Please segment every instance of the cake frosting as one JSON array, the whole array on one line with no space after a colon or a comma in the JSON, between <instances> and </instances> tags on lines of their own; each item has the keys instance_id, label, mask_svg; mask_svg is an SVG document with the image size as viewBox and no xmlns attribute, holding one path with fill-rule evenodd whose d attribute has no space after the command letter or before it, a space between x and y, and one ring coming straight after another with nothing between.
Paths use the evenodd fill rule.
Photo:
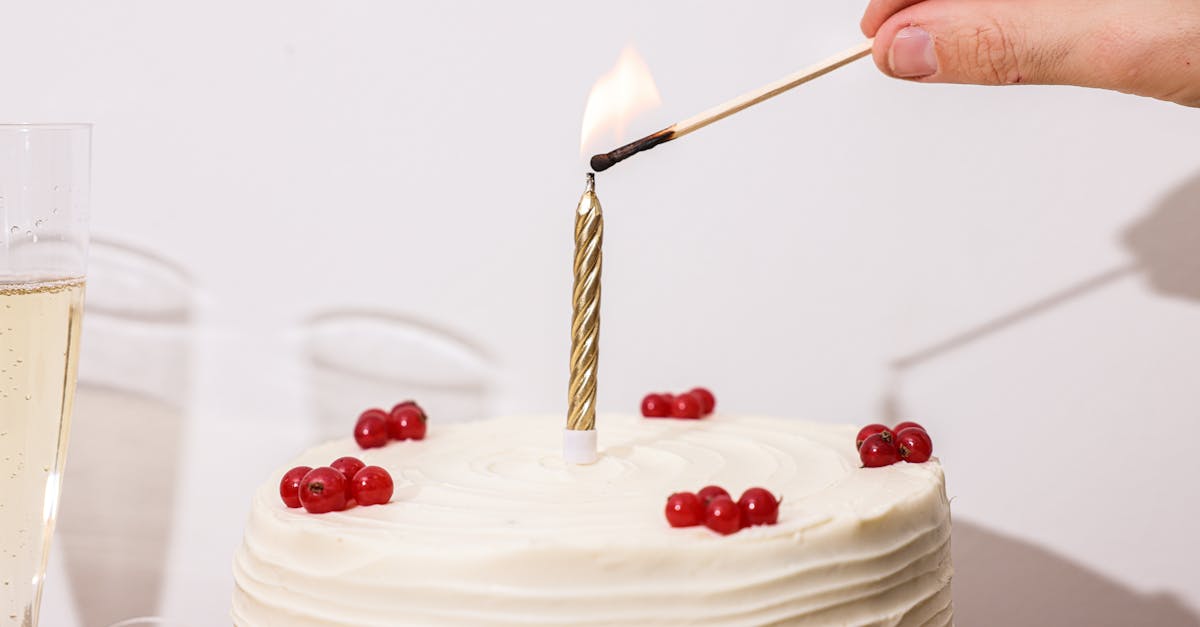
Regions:
<instances>
[{"instance_id":1,"label":"cake frosting","mask_svg":"<svg viewBox=\"0 0 1200 627\"><path fill-rule=\"evenodd\" d=\"M951 624L950 512L939 462L862 469L853 445L857 428L787 420L718 415L702 420L654 420L616 415L598 418L601 459L590 466L568 466L561 458L561 417L513 417L450 425L431 423L427 438L361 451L352 439L333 441L302 453L292 465L322 466L345 454L388 469L397 483L392 503L320 515L284 507L277 492L281 468L256 492L242 545L235 556L232 619L237 627L444 625L494 626L543 625L836 625L929 626ZM666 497L675 491L693 491L711 483L724 486L735 496L751 485L765 487L782 497L778 525L753 527L723 537L703 527L670 528L662 515Z\"/></svg>"}]
</instances>

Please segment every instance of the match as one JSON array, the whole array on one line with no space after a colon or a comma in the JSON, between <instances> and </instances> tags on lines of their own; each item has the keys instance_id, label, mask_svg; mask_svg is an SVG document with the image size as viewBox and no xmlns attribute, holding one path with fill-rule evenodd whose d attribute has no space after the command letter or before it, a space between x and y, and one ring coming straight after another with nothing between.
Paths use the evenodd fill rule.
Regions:
<instances>
[{"instance_id":1,"label":"match","mask_svg":"<svg viewBox=\"0 0 1200 627\"><path fill-rule=\"evenodd\" d=\"M595 172L601 172L634 155L664 143L677 139L752 106L774 97L869 55L873 45L873 38L812 66L715 107L609 152L592 156L589 164Z\"/></svg>"}]
</instances>

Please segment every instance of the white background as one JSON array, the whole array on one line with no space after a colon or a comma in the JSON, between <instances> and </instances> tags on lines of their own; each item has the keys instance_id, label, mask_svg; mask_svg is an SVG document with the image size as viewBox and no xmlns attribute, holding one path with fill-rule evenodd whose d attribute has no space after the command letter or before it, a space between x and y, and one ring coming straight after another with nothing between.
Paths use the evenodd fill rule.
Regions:
<instances>
[{"instance_id":1,"label":"white background","mask_svg":"<svg viewBox=\"0 0 1200 627\"><path fill-rule=\"evenodd\" d=\"M1045 557L1134 614L1167 607L1176 625L1199 625L1200 592L1195 430L1200 426L1200 291L1155 288L1153 272L1193 287L1200 278L1200 111L1128 96L1067 88L922 86L885 79L866 61L599 175L597 188L607 214L601 409L632 412L645 391L709 384L724 410L863 424L883 417L886 407L929 426L947 471L956 520L973 526L955 538L961 552L998 539ZM588 89L628 42L636 42L655 74L665 105L632 128L646 133L858 42L859 2L288 2L7 3L0 45L0 121L94 121L93 222L97 237L152 252L185 268L196 288L182 417L181 475L161 612L196 625L220 625L227 615L229 565L252 488L314 435L301 345L304 321L323 312L352 308L433 322L486 352L489 412L563 412L566 389L572 213L586 170L578 151L579 123ZM1018 605L1039 572L998 573L996 565L963 552L956 587L963 624L1053 624L996 617ZM1012 323L904 370L895 361L1031 306ZM60 575L48 585L46 625L70 624L70 587ZM1172 217L1135 250L1123 240L1128 228L1165 212ZM1073 285L1141 261L1117 280L1036 306ZM1063 591L1041 600L1075 599L1059 575L1036 587ZM110 419L80 412L78 422Z\"/></svg>"}]
</instances>

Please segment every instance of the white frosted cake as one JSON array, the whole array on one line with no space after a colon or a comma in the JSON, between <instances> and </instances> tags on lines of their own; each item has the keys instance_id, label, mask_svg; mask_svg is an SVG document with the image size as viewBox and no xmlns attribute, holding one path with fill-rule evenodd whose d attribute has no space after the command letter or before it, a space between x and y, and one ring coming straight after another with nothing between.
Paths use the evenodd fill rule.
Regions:
<instances>
[{"instance_id":1,"label":"white frosted cake","mask_svg":"<svg viewBox=\"0 0 1200 627\"><path fill-rule=\"evenodd\" d=\"M321 445L296 458L295 465L321 466L347 454L387 469L396 481L392 503L318 515L284 507L278 489L282 468L256 492L242 547L236 553L232 620L237 627L459 625L475 627L541 625L853 625L914 626L951 625L950 515L941 466L936 460L862 469L855 447L856 427L718 415L702 420L655 420L624 416L598 417L601 459L592 466L566 466L561 457L561 417L516 417L453 425L430 424L427 438L363 451L350 438ZM718 484L735 493L759 485L782 497L777 525L750 527L724 537L704 527L671 528L664 518L664 505L670 493Z\"/></svg>"}]
</instances>

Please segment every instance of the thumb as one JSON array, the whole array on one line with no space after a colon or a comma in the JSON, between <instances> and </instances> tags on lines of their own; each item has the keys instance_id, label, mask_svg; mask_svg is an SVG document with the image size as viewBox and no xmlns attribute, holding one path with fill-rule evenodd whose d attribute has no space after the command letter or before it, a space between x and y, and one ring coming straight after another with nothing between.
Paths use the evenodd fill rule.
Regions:
<instances>
[{"instance_id":1,"label":"thumb","mask_svg":"<svg viewBox=\"0 0 1200 627\"><path fill-rule=\"evenodd\" d=\"M873 58L883 72L895 77L927 82L997 85L1024 83L1076 85L1117 90L1200 107L1200 2L1179 3L1168 0L1139 0L1132 12L1127 1L1107 0L926 0L905 6L910 0L900 0L904 8L887 19L877 31Z\"/></svg>"},{"instance_id":2,"label":"thumb","mask_svg":"<svg viewBox=\"0 0 1200 627\"><path fill-rule=\"evenodd\" d=\"M930 82L996 85L1023 83L1057 83L1090 84L1094 79L1084 67L1076 67L1071 51L1078 34L1080 14L1056 16L1047 15L1057 3L1017 2L1010 0L927 0L904 9L890 18L878 29L873 55L881 70L894 77Z\"/></svg>"},{"instance_id":3,"label":"thumb","mask_svg":"<svg viewBox=\"0 0 1200 627\"><path fill-rule=\"evenodd\" d=\"M875 62L886 75L925 82L1001 85L1022 83L1063 84L1112 89L1191 104L1200 94L1200 2L1181 9L1169 1L1146 1L1130 12L1129 3L1106 0L927 0L906 7L887 19L878 29L874 49Z\"/></svg>"}]
</instances>

